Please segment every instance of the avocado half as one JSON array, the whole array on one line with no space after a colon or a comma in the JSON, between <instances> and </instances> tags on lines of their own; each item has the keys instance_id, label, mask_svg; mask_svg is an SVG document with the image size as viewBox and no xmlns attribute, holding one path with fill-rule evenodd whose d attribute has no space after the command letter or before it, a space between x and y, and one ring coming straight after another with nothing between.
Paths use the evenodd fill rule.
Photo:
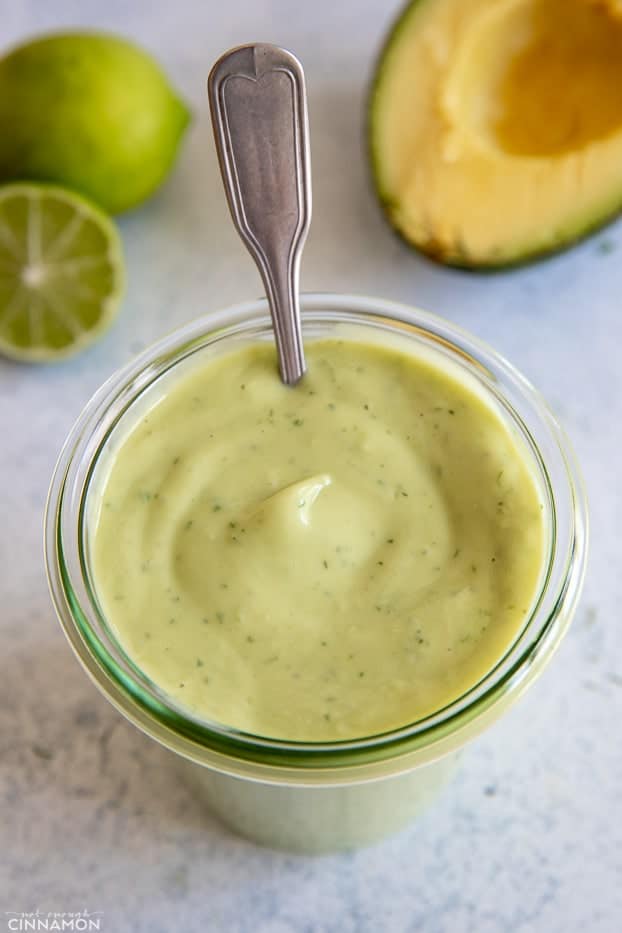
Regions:
<instances>
[{"instance_id":1,"label":"avocado half","mask_svg":"<svg viewBox=\"0 0 622 933\"><path fill-rule=\"evenodd\" d=\"M615 2L600 0L412 0L395 23L377 63L369 106L369 141L374 185L391 224L413 246L443 263L472 268L492 268L520 262L565 247L622 211L622 13Z\"/></svg>"}]
</instances>

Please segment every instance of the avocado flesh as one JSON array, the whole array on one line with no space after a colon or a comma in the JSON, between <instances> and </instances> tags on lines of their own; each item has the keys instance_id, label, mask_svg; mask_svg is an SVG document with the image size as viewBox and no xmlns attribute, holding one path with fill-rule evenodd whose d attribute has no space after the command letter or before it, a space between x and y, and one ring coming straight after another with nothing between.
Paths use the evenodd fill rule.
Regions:
<instances>
[{"instance_id":1,"label":"avocado flesh","mask_svg":"<svg viewBox=\"0 0 622 933\"><path fill-rule=\"evenodd\" d=\"M369 132L375 186L391 223L414 246L445 263L476 268L494 267L519 262L565 246L615 216L622 208L622 103L618 94L622 83L622 20L591 0L414 0L398 20L381 55L371 95Z\"/></svg>"}]
</instances>

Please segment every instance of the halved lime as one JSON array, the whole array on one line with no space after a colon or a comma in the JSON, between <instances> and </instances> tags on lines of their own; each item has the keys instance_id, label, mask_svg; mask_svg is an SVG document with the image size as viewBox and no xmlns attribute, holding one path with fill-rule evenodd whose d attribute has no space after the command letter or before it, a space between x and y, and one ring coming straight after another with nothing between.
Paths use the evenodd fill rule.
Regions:
<instances>
[{"instance_id":1,"label":"halved lime","mask_svg":"<svg viewBox=\"0 0 622 933\"><path fill-rule=\"evenodd\" d=\"M121 241L114 224L101 210L79 195L60 187L27 183L14 183L0 187L0 352L15 359L26 361L53 361L76 353L91 343L106 330L116 316L124 286L124 266Z\"/></svg>"}]
</instances>

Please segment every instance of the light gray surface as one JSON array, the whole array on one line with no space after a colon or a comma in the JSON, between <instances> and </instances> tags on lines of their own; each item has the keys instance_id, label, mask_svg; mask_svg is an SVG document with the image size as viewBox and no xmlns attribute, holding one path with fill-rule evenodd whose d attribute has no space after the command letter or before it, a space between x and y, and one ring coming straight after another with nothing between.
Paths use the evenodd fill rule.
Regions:
<instances>
[{"instance_id":1,"label":"light gray surface","mask_svg":"<svg viewBox=\"0 0 622 933\"><path fill-rule=\"evenodd\" d=\"M229 0L224 4L179 0L175 3L34 1L2 2L3 41L53 26L90 24L133 35L158 55L197 113L174 176L158 198L121 222L131 280L122 315L112 333L90 352L57 368L23 368L0 361L0 931L5 910L102 910L105 931L213 931L217 933L335 933L424 930L428 933L616 933L622 921L621 717L622 677L620 530L622 524L621 445L622 226L612 227L567 254L533 267L487 278L437 268L412 254L386 229L369 189L362 147L363 103L370 65L395 4L370 0L304 3ZM460 776L421 823L391 841L354 855L309 860L261 850L223 831L178 782L166 753L121 720L93 688L70 653L50 608L41 558L41 519L48 481L61 441L90 393L135 351L196 314L259 294L257 274L228 220L210 136L204 82L211 63L230 44L265 39L290 46L305 63L310 93L315 217L302 268L303 288L376 293L434 309L483 337L509 356L545 393L575 442L590 493L593 538L586 590L574 626L548 672L515 709L471 748Z\"/></svg>"}]
</instances>

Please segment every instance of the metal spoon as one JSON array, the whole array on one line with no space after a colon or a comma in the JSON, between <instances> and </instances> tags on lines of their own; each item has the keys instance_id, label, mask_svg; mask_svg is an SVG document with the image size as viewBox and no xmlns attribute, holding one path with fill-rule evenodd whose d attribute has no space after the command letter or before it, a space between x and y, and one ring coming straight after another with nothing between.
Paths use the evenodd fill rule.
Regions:
<instances>
[{"instance_id":1,"label":"metal spoon","mask_svg":"<svg viewBox=\"0 0 622 933\"><path fill-rule=\"evenodd\" d=\"M208 93L215 140L225 189L234 224L259 268L269 302L275 335L282 381L290 386L298 382L306 370L301 329L299 303L299 261L311 218L311 190L306 93L303 69L298 60L286 50L269 44L252 44L235 48L224 54L213 67L208 80Z\"/></svg>"}]
</instances>

